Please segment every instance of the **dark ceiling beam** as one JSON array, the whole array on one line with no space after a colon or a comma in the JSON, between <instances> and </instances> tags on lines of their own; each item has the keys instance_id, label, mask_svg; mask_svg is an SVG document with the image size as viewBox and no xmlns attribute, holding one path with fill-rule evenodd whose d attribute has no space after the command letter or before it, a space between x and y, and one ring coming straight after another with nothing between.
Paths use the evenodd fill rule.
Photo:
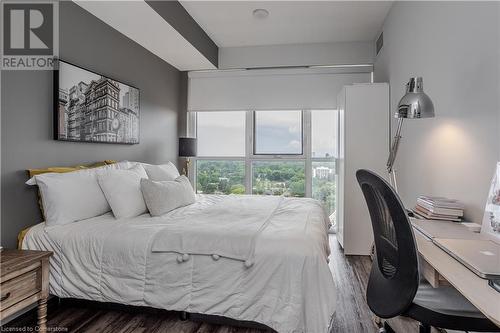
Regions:
<instances>
[{"instance_id":1,"label":"dark ceiling beam","mask_svg":"<svg viewBox=\"0 0 500 333\"><path fill-rule=\"evenodd\" d=\"M175 29L190 43L212 63L216 67L218 67L218 56L219 48L207 34L189 14L181 4L177 1L166 1L150 0L145 2L162 17L167 22Z\"/></svg>"}]
</instances>

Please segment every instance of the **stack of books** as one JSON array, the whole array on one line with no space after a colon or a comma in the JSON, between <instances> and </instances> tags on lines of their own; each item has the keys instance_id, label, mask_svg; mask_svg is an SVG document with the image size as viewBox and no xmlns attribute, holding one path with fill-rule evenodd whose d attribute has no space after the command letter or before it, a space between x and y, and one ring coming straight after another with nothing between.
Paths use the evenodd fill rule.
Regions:
<instances>
[{"instance_id":1,"label":"stack of books","mask_svg":"<svg viewBox=\"0 0 500 333\"><path fill-rule=\"evenodd\" d=\"M456 200L443 197L419 196L417 200L416 206L413 212L416 216L424 219L439 220L462 222L464 208L462 204Z\"/></svg>"}]
</instances>

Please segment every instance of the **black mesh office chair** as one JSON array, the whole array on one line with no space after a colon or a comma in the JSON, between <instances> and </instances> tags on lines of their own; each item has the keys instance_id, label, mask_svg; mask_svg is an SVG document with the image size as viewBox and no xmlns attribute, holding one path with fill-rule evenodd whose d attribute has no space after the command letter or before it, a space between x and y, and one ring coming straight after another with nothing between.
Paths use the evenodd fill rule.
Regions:
<instances>
[{"instance_id":1,"label":"black mesh office chair","mask_svg":"<svg viewBox=\"0 0 500 333\"><path fill-rule=\"evenodd\" d=\"M390 185L378 175L368 170L358 170L356 176L367 203L371 219L375 243L375 256L367 287L367 302L372 312L380 318L392 318L400 315L412 318L420 322L419 332L424 333L430 332L432 327L465 331L488 332L500 332L500 328L496 326L477 309L452 287L445 287L433 288L426 282L420 279L417 248L414 237L412 228L405 209L398 196ZM389 325L385 322L386 331L392 331Z\"/></svg>"}]
</instances>

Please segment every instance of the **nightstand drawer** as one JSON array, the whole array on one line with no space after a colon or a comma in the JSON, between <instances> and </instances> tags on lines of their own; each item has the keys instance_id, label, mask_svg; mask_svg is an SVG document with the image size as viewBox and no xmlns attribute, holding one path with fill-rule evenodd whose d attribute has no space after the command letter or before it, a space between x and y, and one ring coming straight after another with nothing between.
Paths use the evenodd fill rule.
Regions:
<instances>
[{"instance_id":1,"label":"nightstand drawer","mask_svg":"<svg viewBox=\"0 0 500 333\"><path fill-rule=\"evenodd\" d=\"M0 311L4 310L12 305L17 303L28 297L33 295L41 291L41 272L40 268L36 269L20 275L2 283L0 286L1 293L0 306Z\"/></svg>"},{"instance_id":2,"label":"nightstand drawer","mask_svg":"<svg viewBox=\"0 0 500 333\"><path fill-rule=\"evenodd\" d=\"M37 302L38 306L38 328L37 332L47 332L46 321L47 323L47 301L49 294L49 259L52 253L47 251L17 250L3 249L0 255L0 321L17 314L22 310Z\"/></svg>"}]
</instances>

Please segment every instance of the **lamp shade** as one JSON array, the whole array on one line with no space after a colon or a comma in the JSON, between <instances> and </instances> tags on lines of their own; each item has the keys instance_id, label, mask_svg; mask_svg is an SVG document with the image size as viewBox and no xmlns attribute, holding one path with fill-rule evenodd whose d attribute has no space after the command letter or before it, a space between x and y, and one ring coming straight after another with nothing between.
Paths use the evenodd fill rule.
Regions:
<instances>
[{"instance_id":1,"label":"lamp shade","mask_svg":"<svg viewBox=\"0 0 500 333\"><path fill-rule=\"evenodd\" d=\"M423 92L423 81L422 77L413 77L407 84L406 89L406 93L399 102L395 116L397 118L408 118L412 119L419 118L431 118L435 116L433 103L432 102L428 95Z\"/></svg>"},{"instance_id":2,"label":"lamp shade","mask_svg":"<svg viewBox=\"0 0 500 333\"><path fill-rule=\"evenodd\" d=\"M179 139L179 156L182 157L195 157L197 154L197 138L182 137L180 138Z\"/></svg>"}]
</instances>

